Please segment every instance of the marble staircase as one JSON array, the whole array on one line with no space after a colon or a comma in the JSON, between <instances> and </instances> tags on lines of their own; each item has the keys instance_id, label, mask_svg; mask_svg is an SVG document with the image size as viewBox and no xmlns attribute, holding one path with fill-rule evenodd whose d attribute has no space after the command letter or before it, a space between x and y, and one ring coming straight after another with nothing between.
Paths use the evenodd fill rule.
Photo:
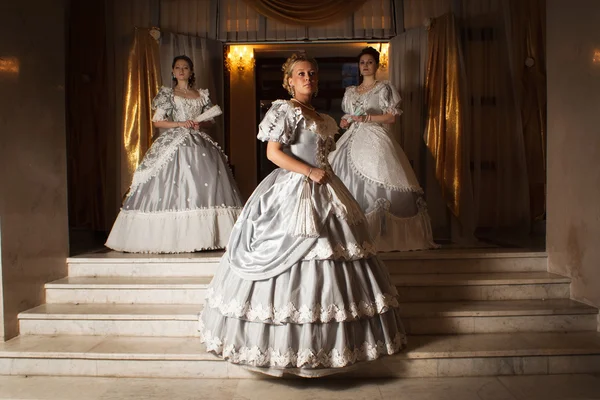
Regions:
<instances>
[{"instance_id":1,"label":"marble staircase","mask_svg":"<svg viewBox=\"0 0 600 400\"><path fill-rule=\"evenodd\" d=\"M544 252L526 252L504 249L441 250L382 255L401 296L403 321L410 336L408 349L398 356L383 359L352 370L347 374L363 377L422 377L578 373L600 372L600 338L597 309L569 299L569 279L547 272L547 258ZM197 336L198 314L201 310L205 292L219 261L220 252L159 256L96 252L68 259L69 277L46 284L46 304L19 314L20 336L0 345L0 374L156 377L193 377L236 378L257 376L206 353Z\"/></svg>"}]
</instances>

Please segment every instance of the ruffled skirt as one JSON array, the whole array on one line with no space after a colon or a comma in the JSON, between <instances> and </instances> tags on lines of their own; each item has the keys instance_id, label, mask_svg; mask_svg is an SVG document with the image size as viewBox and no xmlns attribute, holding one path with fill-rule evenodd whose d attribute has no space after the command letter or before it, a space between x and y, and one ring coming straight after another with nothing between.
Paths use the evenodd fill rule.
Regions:
<instances>
[{"instance_id":1,"label":"ruffled skirt","mask_svg":"<svg viewBox=\"0 0 600 400\"><path fill-rule=\"evenodd\" d=\"M370 231L379 252L420 250L439 247L433 240L431 224L422 190L405 154L397 142L390 138L382 127L376 124L356 124L338 141L337 150L330 155L330 161L333 169L355 198L366 215Z\"/></svg>"},{"instance_id":2,"label":"ruffled skirt","mask_svg":"<svg viewBox=\"0 0 600 400\"><path fill-rule=\"evenodd\" d=\"M296 174L277 169L261 183L248 202L232 235L229 248L221 260L220 266L208 290L205 307L200 316L200 332L207 349L226 360L269 375L280 376L287 373L307 377L316 377L344 371L358 362L372 360L399 352L407 341L399 315L398 295L387 270L377 256L364 218L352 221L342 218L332 209L325 218L318 238L291 239L286 230L289 210L294 210L294 193L298 193L303 179ZM313 199L318 210L325 210L325 185L313 187ZM288 267L277 273L265 273L265 279L257 272L270 269L271 261L281 255L281 264L290 263ZM256 272L256 279L241 277L235 264L252 263L242 272L250 275ZM303 249L300 256L290 250ZM274 251L272 257L264 257L270 250Z\"/></svg>"},{"instance_id":3,"label":"ruffled skirt","mask_svg":"<svg viewBox=\"0 0 600 400\"><path fill-rule=\"evenodd\" d=\"M120 251L142 253L174 253L225 248L232 229L242 209L241 197L227 163L226 157L215 142L204 133L178 128L166 132L156 140L146 154L134 176L132 185L106 243L107 247Z\"/></svg>"}]
</instances>

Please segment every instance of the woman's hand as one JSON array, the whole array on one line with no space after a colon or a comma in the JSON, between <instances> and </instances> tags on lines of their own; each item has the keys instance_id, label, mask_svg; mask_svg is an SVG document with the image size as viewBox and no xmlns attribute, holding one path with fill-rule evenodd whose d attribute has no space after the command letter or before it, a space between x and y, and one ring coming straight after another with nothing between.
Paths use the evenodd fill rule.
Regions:
<instances>
[{"instance_id":1,"label":"woman's hand","mask_svg":"<svg viewBox=\"0 0 600 400\"><path fill-rule=\"evenodd\" d=\"M192 120L188 120L186 121L182 121L178 122L179 126L182 127L190 129L193 129L196 123Z\"/></svg>"},{"instance_id":2,"label":"woman's hand","mask_svg":"<svg viewBox=\"0 0 600 400\"><path fill-rule=\"evenodd\" d=\"M370 122L370 116L368 115L363 115L355 116L357 115L352 115L351 118L356 122Z\"/></svg>"},{"instance_id":3,"label":"woman's hand","mask_svg":"<svg viewBox=\"0 0 600 400\"><path fill-rule=\"evenodd\" d=\"M312 168L312 169L309 174L309 178L313 181L318 184L323 184L327 181L328 175L327 177L327 172L319 168Z\"/></svg>"},{"instance_id":4,"label":"woman's hand","mask_svg":"<svg viewBox=\"0 0 600 400\"><path fill-rule=\"evenodd\" d=\"M346 118L342 118L340 121L340 127L343 129L347 129L350 125L350 124Z\"/></svg>"}]
</instances>

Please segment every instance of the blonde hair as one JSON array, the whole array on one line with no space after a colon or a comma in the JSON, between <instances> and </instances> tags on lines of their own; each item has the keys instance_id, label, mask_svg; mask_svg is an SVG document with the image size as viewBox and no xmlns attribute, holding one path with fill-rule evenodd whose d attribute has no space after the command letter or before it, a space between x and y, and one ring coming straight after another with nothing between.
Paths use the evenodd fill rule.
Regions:
<instances>
[{"instance_id":1,"label":"blonde hair","mask_svg":"<svg viewBox=\"0 0 600 400\"><path fill-rule=\"evenodd\" d=\"M295 53L290 56L282 66L283 76L283 87L287 90L290 95L294 95L292 88L289 83L289 80L292 76L294 66L299 62L305 61L310 62L317 72L318 70L318 65L316 60L305 53Z\"/></svg>"}]
</instances>

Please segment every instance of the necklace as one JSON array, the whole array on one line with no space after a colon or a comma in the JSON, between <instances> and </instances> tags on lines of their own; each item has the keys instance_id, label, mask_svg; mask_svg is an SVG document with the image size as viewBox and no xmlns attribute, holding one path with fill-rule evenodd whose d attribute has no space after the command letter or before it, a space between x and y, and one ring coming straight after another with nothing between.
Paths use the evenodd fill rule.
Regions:
<instances>
[{"instance_id":1,"label":"necklace","mask_svg":"<svg viewBox=\"0 0 600 400\"><path fill-rule=\"evenodd\" d=\"M312 111L315 111L315 109L312 105L308 105L300 101L295 98L292 98L291 100L296 102L302 106Z\"/></svg>"},{"instance_id":2,"label":"necklace","mask_svg":"<svg viewBox=\"0 0 600 400\"><path fill-rule=\"evenodd\" d=\"M188 89L186 88L180 88L178 85L176 88L186 94L188 93Z\"/></svg>"},{"instance_id":3,"label":"necklace","mask_svg":"<svg viewBox=\"0 0 600 400\"><path fill-rule=\"evenodd\" d=\"M364 82L358 87L359 91L364 93L365 92L369 90L375 86L375 84L379 81L375 80L374 79L373 83L367 86L368 85L364 85Z\"/></svg>"}]
</instances>

